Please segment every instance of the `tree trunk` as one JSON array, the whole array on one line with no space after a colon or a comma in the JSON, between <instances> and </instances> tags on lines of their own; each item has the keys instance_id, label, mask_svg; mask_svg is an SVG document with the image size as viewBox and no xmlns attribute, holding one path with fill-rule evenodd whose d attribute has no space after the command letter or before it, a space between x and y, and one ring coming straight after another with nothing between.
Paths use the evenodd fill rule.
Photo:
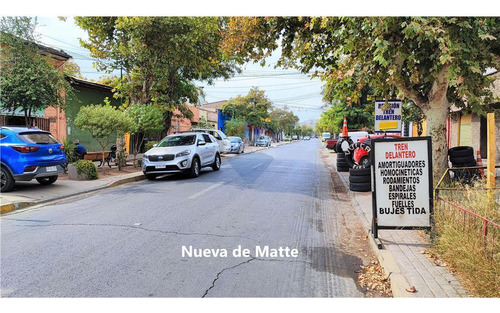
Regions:
<instances>
[{"instance_id":1,"label":"tree trunk","mask_svg":"<svg viewBox=\"0 0 500 313\"><path fill-rule=\"evenodd\" d=\"M428 102L427 109L423 111L426 116L427 130L426 136L431 136L432 144L433 170L433 183L435 187L448 167L448 151L446 133L446 121L448 113L449 104L445 96L432 102Z\"/></svg>"},{"instance_id":2,"label":"tree trunk","mask_svg":"<svg viewBox=\"0 0 500 313\"><path fill-rule=\"evenodd\" d=\"M118 161L118 168L120 172L122 169L122 167L126 166L125 147L125 142L124 135L118 135L117 137L116 144L117 148L116 153L116 158Z\"/></svg>"}]
</instances>

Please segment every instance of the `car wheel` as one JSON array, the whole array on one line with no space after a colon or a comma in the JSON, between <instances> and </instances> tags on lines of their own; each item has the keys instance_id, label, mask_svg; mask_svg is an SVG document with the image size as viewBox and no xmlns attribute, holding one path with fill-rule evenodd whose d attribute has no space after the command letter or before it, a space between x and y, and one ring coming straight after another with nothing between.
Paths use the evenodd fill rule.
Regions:
<instances>
[{"instance_id":1,"label":"car wheel","mask_svg":"<svg viewBox=\"0 0 500 313\"><path fill-rule=\"evenodd\" d=\"M360 159L359 164L359 166L362 168L370 168L371 164L371 161L369 156L364 156Z\"/></svg>"},{"instance_id":2,"label":"car wheel","mask_svg":"<svg viewBox=\"0 0 500 313\"><path fill-rule=\"evenodd\" d=\"M216 154L214 162L212 166L212 169L215 171L219 171L221 166L221 162L220 155L218 154Z\"/></svg>"},{"instance_id":3,"label":"car wheel","mask_svg":"<svg viewBox=\"0 0 500 313\"><path fill-rule=\"evenodd\" d=\"M1 192L6 192L11 191L14 187L14 180L12 176L8 170L6 168L2 167L1 170L1 178L0 176L1 184Z\"/></svg>"},{"instance_id":4,"label":"car wheel","mask_svg":"<svg viewBox=\"0 0 500 313\"><path fill-rule=\"evenodd\" d=\"M200 162L198 158L196 156L194 159L193 157L191 168L189 172L189 177L191 178L195 178L199 176L201 168L200 167Z\"/></svg>"},{"instance_id":5,"label":"car wheel","mask_svg":"<svg viewBox=\"0 0 500 313\"><path fill-rule=\"evenodd\" d=\"M57 182L58 177L57 174L56 176L52 176L46 177L36 178L37 181L42 185L48 185L53 184L56 180Z\"/></svg>"},{"instance_id":6,"label":"car wheel","mask_svg":"<svg viewBox=\"0 0 500 313\"><path fill-rule=\"evenodd\" d=\"M145 173L146 178L149 180L155 180L157 176L156 174L147 174Z\"/></svg>"}]
</instances>

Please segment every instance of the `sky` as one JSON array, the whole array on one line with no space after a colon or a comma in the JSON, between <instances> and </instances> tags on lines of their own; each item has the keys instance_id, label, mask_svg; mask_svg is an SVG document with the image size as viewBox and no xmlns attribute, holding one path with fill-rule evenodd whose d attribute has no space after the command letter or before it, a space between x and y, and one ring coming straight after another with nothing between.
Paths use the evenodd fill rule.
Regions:
<instances>
[{"instance_id":1,"label":"sky","mask_svg":"<svg viewBox=\"0 0 500 313\"><path fill-rule=\"evenodd\" d=\"M229 99L238 95L245 95L253 86L265 91L268 97L276 107L288 106L299 118L303 122L313 119L319 119L321 113L328 108L322 100L321 89L324 83L317 78L313 79L295 70L289 69L275 69L274 65L279 57L279 51L266 60L266 68L254 63L249 63L242 66L242 73L237 75L230 79L225 81L221 79L217 80L211 85L200 81L198 86L203 87L206 102L212 102ZM79 65L83 76L88 79L98 79L109 74L98 72L93 66L94 60L90 56L88 50L80 46L79 39L88 39L85 31L75 25L73 18L68 17L66 21L62 21L56 17L38 17L38 26L36 30L40 43L64 51L73 56L73 61ZM118 70L115 74L120 75Z\"/></svg>"}]
</instances>

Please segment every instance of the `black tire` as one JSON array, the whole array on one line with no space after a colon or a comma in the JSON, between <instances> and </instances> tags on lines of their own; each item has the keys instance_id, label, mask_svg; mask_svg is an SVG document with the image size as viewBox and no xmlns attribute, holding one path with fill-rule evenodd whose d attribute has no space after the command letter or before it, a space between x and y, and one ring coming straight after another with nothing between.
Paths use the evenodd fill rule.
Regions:
<instances>
[{"instance_id":1,"label":"black tire","mask_svg":"<svg viewBox=\"0 0 500 313\"><path fill-rule=\"evenodd\" d=\"M346 158L344 153L343 152L339 152L338 154L337 152L337 160L341 159L344 160L346 159L344 158Z\"/></svg>"},{"instance_id":2,"label":"black tire","mask_svg":"<svg viewBox=\"0 0 500 313\"><path fill-rule=\"evenodd\" d=\"M460 157L451 157L450 155L450 160L452 163L461 164L468 164L474 162L476 162L475 157L472 155L468 155L470 156Z\"/></svg>"},{"instance_id":3,"label":"black tire","mask_svg":"<svg viewBox=\"0 0 500 313\"><path fill-rule=\"evenodd\" d=\"M199 176L201 169L200 161L199 161L198 157L194 157L192 161L191 168L188 173L188 176L191 178L195 178Z\"/></svg>"},{"instance_id":4,"label":"black tire","mask_svg":"<svg viewBox=\"0 0 500 313\"><path fill-rule=\"evenodd\" d=\"M349 176L349 182L352 183L371 183L371 176Z\"/></svg>"},{"instance_id":5,"label":"black tire","mask_svg":"<svg viewBox=\"0 0 500 313\"><path fill-rule=\"evenodd\" d=\"M350 167L348 168L352 168L356 165L352 157L353 157L353 153L349 153L351 154L346 154L345 156L345 160L347 164Z\"/></svg>"},{"instance_id":6,"label":"black tire","mask_svg":"<svg viewBox=\"0 0 500 313\"><path fill-rule=\"evenodd\" d=\"M476 161L469 161L471 162L463 163L453 163L452 161L452 166L455 167L472 167L477 166L477 165Z\"/></svg>"},{"instance_id":7,"label":"black tire","mask_svg":"<svg viewBox=\"0 0 500 313\"><path fill-rule=\"evenodd\" d=\"M56 180L57 182L58 176L56 175L54 176L44 177L36 178L37 181L42 185L48 185L53 184Z\"/></svg>"},{"instance_id":8,"label":"black tire","mask_svg":"<svg viewBox=\"0 0 500 313\"><path fill-rule=\"evenodd\" d=\"M364 192L371 191L371 183L351 183L350 182L349 187L351 191Z\"/></svg>"},{"instance_id":9,"label":"black tire","mask_svg":"<svg viewBox=\"0 0 500 313\"><path fill-rule=\"evenodd\" d=\"M154 180L158 177L157 176L156 174L147 174L145 173L146 178L149 180Z\"/></svg>"},{"instance_id":10,"label":"black tire","mask_svg":"<svg viewBox=\"0 0 500 313\"><path fill-rule=\"evenodd\" d=\"M347 166L337 166L337 171L340 172L348 172L350 168Z\"/></svg>"},{"instance_id":11,"label":"black tire","mask_svg":"<svg viewBox=\"0 0 500 313\"><path fill-rule=\"evenodd\" d=\"M15 185L15 182L12 176L8 170L2 166L1 169L1 192L7 192L12 191Z\"/></svg>"},{"instance_id":12,"label":"black tire","mask_svg":"<svg viewBox=\"0 0 500 313\"><path fill-rule=\"evenodd\" d=\"M214 162L212 166L213 171L219 171L221 166L221 159L219 154L217 153L215 157Z\"/></svg>"},{"instance_id":13,"label":"black tire","mask_svg":"<svg viewBox=\"0 0 500 313\"><path fill-rule=\"evenodd\" d=\"M467 146L457 146L459 147L454 147L449 149L448 152L448 156L449 154L450 158L457 157L463 157L470 156L470 155L474 156L474 151L473 147Z\"/></svg>"},{"instance_id":14,"label":"black tire","mask_svg":"<svg viewBox=\"0 0 500 313\"><path fill-rule=\"evenodd\" d=\"M369 168L353 168L349 170L350 176L371 176L371 169Z\"/></svg>"},{"instance_id":15,"label":"black tire","mask_svg":"<svg viewBox=\"0 0 500 313\"><path fill-rule=\"evenodd\" d=\"M340 144L341 144L340 140L338 140L334 147L335 152L340 153L342 152L340 148Z\"/></svg>"}]
</instances>

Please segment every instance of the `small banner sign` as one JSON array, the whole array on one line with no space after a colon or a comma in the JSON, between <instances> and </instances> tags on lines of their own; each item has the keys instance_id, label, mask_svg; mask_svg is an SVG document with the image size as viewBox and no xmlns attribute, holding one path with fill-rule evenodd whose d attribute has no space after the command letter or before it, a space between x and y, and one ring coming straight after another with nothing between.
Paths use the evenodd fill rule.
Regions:
<instances>
[{"instance_id":1,"label":"small banner sign","mask_svg":"<svg viewBox=\"0 0 500 313\"><path fill-rule=\"evenodd\" d=\"M401 132L402 125L401 121L402 121L402 100L388 100L387 105L385 100L375 100L375 132L384 132L388 131L393 132Z\"/></svg>"},{"instance_id":2,"label":"small banner sign","mask_svg":"<svg viewBox=\"0 0 500 313\"><path fill-rule=\"evenodd\" d=\"M373 237L378 238L378 229L426 229L430 227L430 220L433 208L432 197L432 176L431 137L417 137L419 138L377 139L372 140L371 144L373 188L372 194L373 210Z\"/></svg>"}]
</instances>

